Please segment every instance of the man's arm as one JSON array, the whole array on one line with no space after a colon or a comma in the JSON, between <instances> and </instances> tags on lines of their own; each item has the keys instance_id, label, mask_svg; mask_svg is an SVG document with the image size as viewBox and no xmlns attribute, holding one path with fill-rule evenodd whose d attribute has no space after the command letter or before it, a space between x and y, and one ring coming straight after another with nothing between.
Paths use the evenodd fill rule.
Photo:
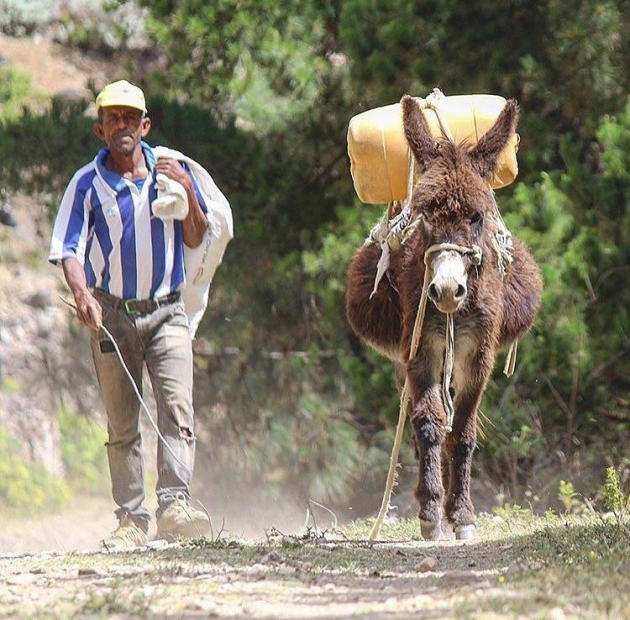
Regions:
<instances>
[{"instance_id":1,"label":"man's arm","mask_svg":"<svg viewBox=\"0 0 630 620\"><path fill-rule=\"evenodd\" d=\"M73 257L69 257L62 260L62 265L65 278L68 285L74 297L77 308L77 316L81 322L91 329L96 330L100 329L102 318L102 309L99 303L93 296L87 287L85 273L84 269L77 259Z\"/></svg>"},{"instance_id":2,"label":"man's arm","mask_svg":"<svg viewBox=\"0 0 630 620\"><path fill-rule=\"evenodd\" d=\"M208 227L208 220L200 205L191 179L182 166L177 160L169 158L159 158L156 165L156 172L165 174L168 177L180 183L185 189L187 194L189 207L188 213L186 217L183 221L183 235L184 243L189 247L194 248L199 246Z\"/></svg>"}]
</instances>

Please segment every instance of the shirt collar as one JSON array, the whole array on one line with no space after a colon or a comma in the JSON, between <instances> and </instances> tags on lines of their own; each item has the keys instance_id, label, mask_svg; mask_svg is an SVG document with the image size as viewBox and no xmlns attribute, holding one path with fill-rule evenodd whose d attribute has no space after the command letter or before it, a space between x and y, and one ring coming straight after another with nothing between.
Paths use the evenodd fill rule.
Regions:
<instances>
[{"instance_id":1,"label":"shirt collar","mask_svg":"<svg viewBox=\"0 0 630 620\"><path fill-rule=\"evenodd\" d=\"M110 153L109 147L103 147L98 152L96 158L96 166L100 175L107 184L116 191L126 188L126 181L117 173L106 168L105 162ZM157 160L152 148L146 142L142 141L141 145L146 164L149 171L149 176L153 175L155 166Z\"/></svg>"}]
</instances>

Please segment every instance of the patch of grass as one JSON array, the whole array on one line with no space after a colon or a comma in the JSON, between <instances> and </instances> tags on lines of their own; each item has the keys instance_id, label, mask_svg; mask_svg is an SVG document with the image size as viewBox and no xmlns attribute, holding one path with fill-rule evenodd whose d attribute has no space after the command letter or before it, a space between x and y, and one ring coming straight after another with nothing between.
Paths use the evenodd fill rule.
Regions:
<instances>
[{"instance_id":1,"label":"patch of grass","mask_svg":"<svg viewBox=\"0 0 630 620\"><path fill-rule=\"evenodd\" d=\"M150 600L138 589L138 583L133 580L117 578L111 588L100 588L89 593L88 598L82 606L81 612L101 618L106 618L116 614L128 614L134 617L142 618L147 617Z\"/></svg>"},{"instance_id":2,"label":"patch of grass","mask_svg":"<svg viewBox=\"0 0 630 620\"><path fill-rule=\"evenodd\" d=\"M379 540L387 541L402 540L421 540L419 521L416 519L391 519L384 522L379 531ZM339 530L342 535L352 540L368 540L375 521L375 519L362 519L350 523Z\"/></svg>"},{"instance_id":3,"label":"patch of grass","mask_svg":"<svg viewBox=\"0 0 630 620\"><path fill-rule=\"evenodd\" d=\"M479 513L476 523L478 540L485 541L495 540L526 532L534 532L548 522L535 515L530 508L523 508L518 505L505 504L504 506L495 508L493 514ZM380 529L378 539L380 541L423 541L418 518L410 519L394 519L386 520ZM341 528L338 533L352 540L368 540L374 523L374 519L362 519L350 523ZM561 518L550 511L543 519L552 520Z\"/></svg>"},{"instance_id":4,"label":"patch of grass","mask_svg":"<svg viewBox=\"0 0 630 620\"><path fill-rule=\"evenodd\" d=\"M22 387L18 381L11 376L7 375L2 378L2 382L0 385L0 391L6 394L17 394L22 392Z\"/></svg>"},{"instance_id":5,"label":"patch of grass","mask_svg":"<svg viewBox=\"0 0 630 620\"><path fill-rule=\"evenodd\" d=\"M528 557L534 568L561 567L567 566L590 567L594 565L611 566L622 563L630 558L630 524L601 516L596 521L594 517L586 519L565 519L562 525L550 524L527 538L519 549L520 553Z\"/></svg>"},{"instance_id":6,"label":"patch of grass","mask_svg":"<svg viewBox=\"0 0 630 620\"><path fill-rule=\"evenodd\" d=\"M541 517L535 517L526 532L514 526L509 547L510 569L497 577L497 588L478 605L467 604L462 609L462 618L486 618L488 612L499 613L507 617L522 617L536 619L548 618L550 609L559 608L558 618L630 618L630 589L628 585L630 574L630 522L621 523L612 515L560 515L549 512Z\"/></svg>"}]
</instances>

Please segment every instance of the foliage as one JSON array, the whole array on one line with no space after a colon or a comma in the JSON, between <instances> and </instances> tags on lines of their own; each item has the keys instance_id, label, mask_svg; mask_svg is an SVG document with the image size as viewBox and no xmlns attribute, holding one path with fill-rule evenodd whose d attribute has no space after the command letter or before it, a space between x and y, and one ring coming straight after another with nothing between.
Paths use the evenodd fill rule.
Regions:
<instances>
[{"instance_id":1,"label":"foliage","mask_svg":"<svg viewBox=\"0 0 630 620\"><path fill-rule=\"evenodd\" d=\"M58 419L60 429L61 447L61 454L64 465L67 483L74 492L90 495L107 495L110 489L106 451L104 447L107 437L106 431L93 420L87 416L75 413L66 406L62 406L59 412Z\"/></svg>"},{"instance_id":2,"label":"foliage","mask_svg":"<svg viewBox=\"0 0 630 620\"><path fill-rule=\"evenodd\" d=\"M4 119L9 120L15 119L21 111L25 100L31 90L31 82L29 76L18 71L11 67L4 67L0 66L0 120Z\"/></svg>"},{"instance_id":3,"label":"foliage","mask_svg":"<svg viewBox=\"0 0 630 620\"><path fill-rule=\"evenodd\" d=\"M54 27L54 36L56 40L65 44L87 50L99 50L105 53L113 53L123 51L145 51L151 48L151 42L144 28L145 12L132 1L122 6L114 6L113 0L84 0L69 7L62 7Z\"/></svg>"},{"instance_id":4,"label":"foliage","mask_svg":"<svg viewBox=\"0 0 630 620\"><path fill-rule=\"evenodd\" d=\"M562 135L576 131L588 144L601 113L619 109L628 90L628 5L620 0L580 0L576 2L561 0L508 0L499 3L486 0L480 2L421 0L392 0L376 4L370 0L350 0L344 3L338 28L351 61L349 65L353 80L363 92L366 107L397 101L403 92L422 95L439 85L447 95L472 92L492 92L517 97L524 110L520 133L524 138L520 156L521 175L559 165L558 144Z\"/></svg>"},{"instance_id":5,"label":"foliage","mask_svg":"<svg viewBox=\"0 0 630 620\"><path fill-rule=\"evenodd\" d=\"M161 85L177 88L178 95L185 93L195 103L214 101L215 109L237 115L256 130L263 133L286 127L289 120L311 111L332 68L326 58L326 41L329 34L327 17L334 18L337 2L321 7L310 0L286 1L264 4L251 0L221 0L209 3L140 0L139 4L150 9L152 18L148 23L149 30L167 52L173 72L161 76ZM230 103L225 109L219 102Z\"/></svg>"},{"instance_id":6,"label":"foliage","mask_svg":"<svg viewBox=\"0 0 630 620\"><path fill-rule=\"evenodd\" d=\"M43 114L25 108L19 118L4 120L0 117L0 131L2 135L0 142L0 159L4 162L0 172L0 186L10 188L14 191L23 191L33 193L41 192L54 197L52 201L57 202L73 173L81 166L94 157L95 150L100 147L98 140L91 132L93 121L83 115L87 104L82 102L70 103L54 99L49 111Z\"/></svg>"},{"instance_id":7,"label":"foliage","mask_svg":"<svg viewBox=\"0 0 630 620\"><path fill-rule=\"evenodd\" d=\"M630 509L630 495L624 494L621 488L619 477L614 467L608 467L606 470L606 479L603 490L604 503L607 509L613 512L618 521L622 521Z\"/></svg>"},{"instance_id":8,"label":"foliage","mask_svg":"<svg viewBox=\"0 0 630 620\"><path fill-rule=\"evenodd\" d=\"M0 499L4 507L26 514L38 512L44 508L55 508L63 505L69 499L69 491L66 485L53 477L41 463L26 462L20 455L14 439L10 437L5 429L0 426L0 453L2 457L0 461Z\"/></svg>"},{"instance_id":9,"label":"foliage","mask_svg":"<svg viewBox=\"0 0 630 620\"><path fill-rule=\"evenodd\" d=\"M17 36L31 35L35 34L48 37L66 45L106 52L125 50L146 50L150 44L144 28L145 12L134 2L128 2L121 6L115 6L115 0L39 0L35 3L31 0L0 0L0 31Z\"/></svg>"},{"instance_id":10,"label":"foliage","mask_svg":"<svg viewBox=\"0 0 630 620\"><path fill-rule=\"evenodd\" d=\"M613 461L625 454L619 441L628 426L627 381L629 315L625 287L620 283L629 265L628 242L627 174L621 171L628 162L627 146L629 128L627 106L619 118L604 117L598 132L600 169L594 175L588 162L581 162L578 150L565 139L563 153L567 166L567 172L542 175L535 185L520 184L508 202L503 204L509 227L530 245L541 266L545 284L542 307L531 336L524 340L515 384L502 393L498 377L491 385L486 397L485 410L495 427L484 442L490 454L502 457L496 465L512 472L514 485L526 483L559 457L566 463L583 447L592 447L593 463L600 472L605 464L597 457L605 454L594 445L613 445Z\"/></svg>"},{"instance_id":11,"label":"foliage","mask_svg":"<svg viewBox=\"0 0 630 620\"><path fill-rule=\"evenodd\" d=\"M13 394L20 393L23 388L17 380L12 377L7 375L3 375L1 379L0 387L0 391L6 394Z\"/></svg>"},{"instance_id":12,"label":"foliage","mask_svg":"<svg viewBox=\"0 0 630 620\"><path fill-rule=\"evenodd\" d=\"M570 514L586 514L588 511L588 507L585 501L581 499L580 494L576 491L572 482L563 480L560 480L559 486L558 497L564 508L565 513Z\"/></svg>"},{"instance_id":13,"label":"foliage","mask_svg":"<svg viewBox=\"0 0 630 620\"><path fill-rule=\"evenodd\" d=\"M537 535L527 541L526 550L534 557L537 565L548 566L558 563L572 565L576 564L591 565L596 564L608 558L624 558L630 547L630 528L627 524L618 526L614 523L602 521L596 522L592 520L583 522L567 522L563 526L559 524L550 524L539 531Z\"/></svg>"},{"instance_id":14,"label":"foliage","mask_svg":"<svg viewBox=\"0 0 630 620\"><path fill-rule=\"evenodd\" d=\"M7 434L6 430L0 427L0 499L5 507L26 513L35 513L43 508L50 509L64 506L74 493L104 495L109 493L109 478L107 472L106 452L104 448L106 433L87 417L78 414L62 406L58 416L60 434L61 454L65 472L64 480L57 479L41 464L24 461L20 455L14 439Z\"/></svg>"},{"instance_id":15,"label":"foliage","mask_svg":"<svg viewBox=\"0 0 630 620\"><path fill-rule=\"evenodd\" d=\"M0 0L0 30L13 34L20 35L31 32L37 28L47 23L50 15L50 11L52 2L39 2L35 3L28 0Z\"/></svg>"}]
</instances>

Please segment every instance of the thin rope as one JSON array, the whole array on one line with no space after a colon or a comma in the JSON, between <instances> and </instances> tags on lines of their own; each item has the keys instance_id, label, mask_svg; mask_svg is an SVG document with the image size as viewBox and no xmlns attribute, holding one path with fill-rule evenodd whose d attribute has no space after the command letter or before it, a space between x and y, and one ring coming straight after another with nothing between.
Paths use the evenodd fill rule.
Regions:
<instances>
[{"instance_id":1,"label":"thin rope","mask_svg":"<svg viewBox=\"0 0 630 620\"><path fill-rule=\"evenodd\" d=\"M408 205L411 199L413 192L415 168L415 158L412 153L410 147L408 150L408 159L409 157L408 171L407 195L404 202L404 206Z\"/></svg>"},{"instance_id":2,"label":"thin rope","mask_svg":"<svg viewBox=\"0 0 630 620\"><path fill-rule=\"evenodd\" d=\"M510 345L509 347L503 372L507 377L511 377L514 373L516 364L516 360L518 344L518 339L515 339Z\"/></svg>"},{"instance_id":3,"label":"thin rope","mask_svg":"<svg viewBox=\"0 0 630 620\"><path fill-rule=\"evenodd\" d=\"M442 113L441 106L442 102L445 98L445 96L439 88L434 88L432 92L424 99L419 97L415 98L421 109L431 109L435 112L443 134L448 140L454 143L454 138L446 119Z\"/></svg>"},{"instance_id":4,"label":"thin rope","mask_svg":"<svg viewBox=\"0 0 630 620\"><path fill-rule=\"evenodd\" d=\"M181 466L188 467L177 455L170 446L160 431L147 406L140 393L133 377L124 361L118 345L112 334L107 330L103 324L99 320L99 327L111 341L114 347L120 362L133 388L140 403L157 435L165 447ZM59 295L62 302L77 312L77 307Z\"/></svg>"},{"instance_id":5,"label":"thin rope","mask_svg":"<svg viewBox=\"0 0 630 620\"><path fill-rule=\"evenodd\" d=\"M446 318L445 350L442 385L442 397L443 403L446 413L446 418L445 431L448 433L452 432L455 411L450 389L450 385L454 366L454 323L452 313L447 313Z\"/></svg>"},{"instance_id":6,"label":"thin rope","mask_svg":"<svg viewBox=\"0 0 630 620\"><path fill-rule=\"evenodd\" d=\"M407 414L406 410L409 398L409 385L407 377L401 394L399 414L393 448L390 457L390 461L385 489L379 511L369 536L369 540L375 540L378 536L381 526L390 507L391 492L396 484L396 470L398 463L398 457L402 443L403 435Z\"/></svg>"}]
</instances>

